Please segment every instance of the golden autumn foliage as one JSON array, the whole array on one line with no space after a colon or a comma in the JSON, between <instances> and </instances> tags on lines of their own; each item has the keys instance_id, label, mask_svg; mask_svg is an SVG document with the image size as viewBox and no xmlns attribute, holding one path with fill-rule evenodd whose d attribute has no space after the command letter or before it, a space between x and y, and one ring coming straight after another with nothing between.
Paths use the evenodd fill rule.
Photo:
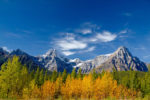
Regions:
<instances>
[{"instance_id":1,"label":"golden autumn foliage","mask_svg":"<svg viewBox=\"0 0 150 100\"><path fill-rule=\"evenodd\" d=\"M145 73L147 74L132 71L126 72L115 72L115 71L112 73L103 71L102 73L97 73L93 69L93 72L89 74L82 74L81 70L80 68L77 74L75 69L71 72L73 73L68 73L65 69L63 73L58 73L55 71L52 73L48 73L47 71L41 70L38 67L36 71L28 71L28 69L19 62L19 58L15 56L12 60L10 59L6 63L1 66L0 75L0 98L12 98L30 100L34 99L49 100L58 98L62 98L63 100L70 99L81 99L86 100L90 99L95 100L102 100L106 98L110 98L123 99L133 99L137 97L143 97L150 93L150 81L149 77L150 73ZM140 77L138 76L141 75Z\"/></svg>"},{"instance_id":2,"label":"golden autumn foliage","mask_svg":"<svg viewBox=\"0 0 150 100\"><path fill-rule=\"evenodd\" d=\"M81 87L82 84L80 83L82 82L81 79L71 79L71 78L69 75L66 80L66 83L63 84L61 88L61 94L66 98L76 97L80 97L81 95L81 90L82 92Z\"/></svg>"},{"instance_id":3,"label":"golden autumn foliage","mask_svg":"<svg viewBox=\"0 0 150 100\"><path fill-rule=\"evenodd\" d=\"M44 98L54 98L54 97L56 93L56 84L52 82L48 81L46 81L41 88L42 96Z\"/></svg>"},{"instance_id":4,"label":"golden autumn foliage","mask_svg":"<svg viewBox=\"0 0 150 100\"><path fill-rule=\"evenodd\" d=\"M93 86L94 86L91 74L87 75L89 76L85 76L81 82L81 88L80 86L82 93L83 94L81 94L83 98L91 98L93 95Z\"/></svg>"},{"instance_id":5,"label":"golden autumn foliage","mask_svg":"<svg viewBox=\"0 0 150 100\"><path fill-rule=\"evenodd\" d=\"M110 73L106 73L101 77L99 77L94 80L93 81L92 74L86 75L82 78L84 79L78 78L73 78L69 75L68 75L66 80L63 84L62 78L60 77L59 76L55 82L49 81L44 82L44 84L40 87L34 86L33 82L35 81L31 82L31 87L30 85L31 91L26 92L28 91L25 88L25 92L28 94L30 94L30 98L36 98L49 99L53 99L56 97L60 96L64 98L65 99L76 98L74 99L80 98L85 99L89 99L100 100L105 98L109 98L109 97L118 99L123 98L134 97L138 94L135 91L128 89L125 87L121 85L118 85L116 80L113 80L113 79Z\"/></svg>"},{"instance_id":6,"label":"golden autumn foliage","mask_svg":"<svg viewBox=\"0 0 150 100\"><path fill-rule=\"evenodd\" d=\"M136 95L136 92L134 91L132 91L120 85L118 85L116 80L113 80L113 79L109 73L105 73L103 77L102 78L98 77L95 81L92 80L92 76L91 74L87 75L82 79L84 80L78 79L71 79L71 78L69 75L66 81L67 82L63 84L61 88L61 92L64 97L69 98L75 97L76 98L96 98L94 99L98 100L110 97L115 98L123 98L132 97Z\"/></svg>"}]
</instances>

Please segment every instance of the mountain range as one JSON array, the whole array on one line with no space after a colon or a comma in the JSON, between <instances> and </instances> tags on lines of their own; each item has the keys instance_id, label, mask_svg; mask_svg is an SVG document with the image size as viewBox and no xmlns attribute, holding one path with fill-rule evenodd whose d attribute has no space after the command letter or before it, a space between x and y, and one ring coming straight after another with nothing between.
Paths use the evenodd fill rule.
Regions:
<instances>
[{"instance_id":1,"label":"mountain range","mask_svg":"<svg viewBox=\"0 0 150 100\"><path fill-rule=\"evenodd\" d=\"M121 46L121 47L117 49L114 53L102 55L100 55L91 60L83 61L78 58L74 59L70 59L62 55L54 49L49 50L46 54L40 56L34 57L36 56L32 56L19 49L15 50L11 52L8 52L2 48L0 48L0 65L2 65L8 58L12 58L14 55L19 56L20 60L20 61L22 64L26 64L29 69L30 70L35 69L38 67L46 69L50 71L54 71L55 70L59 72L63 72L64 68L65 70L66 68L67 72L71 72L73 68L80 69L81 69L83 73L88 73L94 69L97 71L95 72L100 72L103 70L109 71L113 71L114 69L117 71L126 71L130 70L139 71L144 71L144 72L148 71L147 65L136 57L134 57L126 47Z\"/></svg>"}]
</instances>

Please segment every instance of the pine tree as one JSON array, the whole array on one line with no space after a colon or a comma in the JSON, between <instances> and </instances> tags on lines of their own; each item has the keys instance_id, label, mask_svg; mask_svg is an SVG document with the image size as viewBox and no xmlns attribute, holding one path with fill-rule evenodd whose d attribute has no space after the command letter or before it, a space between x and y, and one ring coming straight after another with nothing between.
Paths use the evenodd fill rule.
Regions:
<instances>
[{"instance_id":1,"label":"pine tree","mask_svg":"<svg viewBox=\"0 0 150 100\"><path fill-rule=\"evenodd\" d=\"M71 76L71 78L75 79L76 77L76 70L75 67L72 71Z\"/></svg>"},{"instance_id":2,"label":"pine tree","mask_svg":"<svg viewBox=\"0 0 150 100\"><path fill-rule=\"evenodd\" d=\"M62 82L65 83L67 76L67 72L65 68L62 74Z\"/></svg>"},{"instance_id":3,"label":"pine tree","mask_svg":"<svg viewBox=\"0 0 150 100\"><path fill-rule=\"evenodd\" d=\"M103 69L102 68L101 77L105 74L105 70Z\"/></svg>"},{"instance_id":4,"label":"pine tree","mask_svg":"<svg viewBox=\"0 0 150 100\"><path fill-rule=\"evenodd\" d=\"M83 78L81 67L78 71L77 77L81 79Z\"/></svg>"},{"instance_id":5,"label":"pine tree","mask_svg":"<svg viewBox=\"0 0 150 100\"><path fill-rule=\"evenodd\" d=\"M55 82L57 78L58 75L56 71L53 71L51 79L52 82Z\"/></svg>"},{"instance_id":6,"label":"pine tree","mask_svg":"<svg viewBox=\"0 0 150 100\"><path fill-rule=\"evenodd\" d=\"M96 69L93 69L92 76L93 80L97 80L96 79L98 76L95 70Z\"/></svg>"},{"instance_id":7,"label":"pine tree","mask_svg":"<svg viewBox=\"0 0 150 100\"><path fill-rule=\"evenodd\" d=\"M44 76L43 69L42 69L39 74L39 85L41 86L44 82Z\"/></svg>"},{"instance_id":8,"label":"pine tree","mask_svg":"<svg viewBox=\"0 0 150 100\"><path fill-rule=\"evenodd\" d=\"M115 67L113 67L113 73L112 71L113 77L116 81L118 76L115 68Z\"/></svg>"},{"instance_id":9,"label":"pine tree","mask_svg":"<svg viewBox=\"0 0 150 100\"><path fill-rule=\"evenodd\" d=\"M130 70L130 88L133 89L134 87L134 85L135 73L134 71Z\"/></svg>"},{"instance_id":10,"label":"pine tree","mask_svg":"<svg viewBox=\"0 0 150 100\"><path fill-rule=\"evenodd\" d=\"M44 83L47 79L48 81L48 74L47 76L48 72L46 69L44 76Z\"/></svg>"},{"instance_id":11,"label":"pine tree","mask_svg":"<svg viewBox=\"0 0 150 100\"><path fill-rule=\"evenodd\" d=\"M36 84L39 85L39 77L40 71L39 67L38 67L35 73L34 78Z\"/></svg>"}]
</instances>

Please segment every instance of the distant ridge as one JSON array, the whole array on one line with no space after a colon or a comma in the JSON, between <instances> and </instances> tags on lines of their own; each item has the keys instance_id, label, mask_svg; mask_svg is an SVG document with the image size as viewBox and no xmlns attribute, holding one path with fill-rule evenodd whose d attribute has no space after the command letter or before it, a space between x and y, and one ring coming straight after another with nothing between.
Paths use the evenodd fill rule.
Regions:
<instances>
[{"instance_id":1,"label":"distant ridge","mask_svg":"<svg viewBox=\"0 0 150 100\"><path fill-rule=\"evenodd\" d=\"M71 72L73 68L80 69L81 69L83 73L88 73L94 69L98 72L101 72L102 70L113 71L114 68L117 71L127 71L131 69L137 71L144 71L144 72L148 71L147 65L143 62L138 59L138 58L133 56L126 47L120 46L115 52L110 54L100 55L93 59L92 60L82 61L78 58L74 59L69 59L61 55L57 50L53 49L50 50L45 54L41 56L37 57L32 56L19 49L15 50L10 53L6 51L2 48L0 48L0 65L4 63L7 59L12 57L15 55L19 56L22 64L26 64L29 68L30 69L36 69L38 65L41 68L48 69L49 71L53 71L55 70L59 72L61 72L65 69L69 72Z\"/></svg>"}]
</instances>

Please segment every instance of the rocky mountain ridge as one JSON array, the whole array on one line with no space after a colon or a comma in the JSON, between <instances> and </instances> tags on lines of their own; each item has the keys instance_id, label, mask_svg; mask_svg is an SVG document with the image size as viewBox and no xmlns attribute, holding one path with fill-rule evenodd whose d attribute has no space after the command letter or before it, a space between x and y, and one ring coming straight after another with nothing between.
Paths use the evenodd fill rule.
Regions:
<instances>
[{"instance_id":1,"label":"rocky mountain ridge","mask_svg":"<svg viewBox=\"0 0 150 100\"><path fill-rule=\"evenodd\" d=\"M73 68L80 69L81 69L83 73L88 73L94 69L98 72L101 72L102 70L113 71L113 69L117 70L118 71L126 71L131 69L137 71L148 71L148 69L145 63L141 61L136 57L132 56L132 55L127 48L122 46L123 47L118 48L114 53L104 55L100 55L93 59L85 61L80 60L79 58L73 59L69 59L57 52L57 50L53 49L50 50L45 54L41 56L35 57L28 54L24 52L19 49L13 51L9 53L1 48L0 49L0 64L4 63L7 59L12 57L15 55L19 56L22 63L22 64L26 64L30 69L34 69L38 66L42 68L48 69L50 71L54 71L54 70L62 72L65 68L68 72L71 72Z\"/></svg>"}]
</instances>

